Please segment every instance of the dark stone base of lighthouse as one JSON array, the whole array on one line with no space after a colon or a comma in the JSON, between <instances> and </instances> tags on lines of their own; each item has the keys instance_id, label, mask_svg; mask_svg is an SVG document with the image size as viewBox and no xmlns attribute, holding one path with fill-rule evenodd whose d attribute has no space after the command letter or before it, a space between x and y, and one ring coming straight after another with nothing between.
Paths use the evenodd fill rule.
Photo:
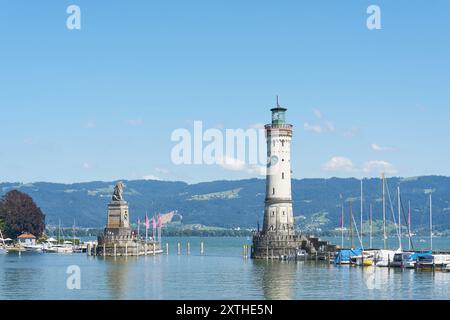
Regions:
<instances>
[{"instance_id":1,"label":"dark stone base of lighthouse","mask_svg":"<svg viewBox=\"0 0 450 320\"><path fill-rule=\"evenodd\" d=\"M256 233L253 237L253 243L251 255L252 259L279 259L283 257L290 259L296 259L299 252L304 250L307 254L312 255L324 253L336 252L336 246L330 244L326 241L322 241L318 238L305 236L300 234L290 235L282 235L265 233Z\"/></svg>"}]
</instances>

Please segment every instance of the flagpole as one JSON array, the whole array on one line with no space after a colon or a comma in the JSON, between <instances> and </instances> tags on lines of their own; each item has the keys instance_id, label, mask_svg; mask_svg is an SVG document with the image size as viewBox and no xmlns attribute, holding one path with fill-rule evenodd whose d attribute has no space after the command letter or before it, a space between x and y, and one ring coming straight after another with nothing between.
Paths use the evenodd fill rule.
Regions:
<instances>
[{"instance_id":1,"label":"flagpole","mask_svg":"<svg viewBox=\"0 0 450 320\"><path fill-rule=\"evenodd\" d=\"M411 252L412 248L412 242L411 225L411 203L409 200L408 205L408 225L409 243L409 249Z\"/></svg>"},{"instance_id":2,"label":"flagpole","mask_svg":"<svg viewBox=\"0 0 450 320\"><path fill-rule=\"evenodd\" d=\"M373 246L373 223L372 219L373 209L372 204L370 204L370 214L369 212L370 218L369 216L370 224L370 247L372 250Z\"/></svg>"},{"instance_id":3,"label":"flagpole","mask_svg":"<svg viewBox=\"0 0 450 320\"><path fill-rule=\"evenodd\" d=\"M138 227L137 234L139 240L140 234L140 218L138 218Z\"/></svg>"},{"instance_id":4,"label":"flagpole","mask_svg":"<svg viewBox=\"0 0 450 320\"><path fill-rule=\"evenodd\" d=\"M361 228L360 232L361 236L361 241L363 241L363 200L363 181L361 178L361 197L360 210L361 216L360 218Z\"/></svg>"},{"instance_id":5,"label":"flagpole","mask_svg":"<svg viewBox=\"0 0 450 320\"><path fill-rule=\"evenodd\" d=\"M148 241L148 214L146 211L146 244Z\"/></svg>"},{"instance_id":6,"label":"flagpole","mask_svg":"<svg viewBox=\"0 0 450 320\"><path fill-rule=\"evenodd\" d=\"M341 226L340 224L341 230L341 249L345 248L344 247L344 205L342 202L341 207Z\"/></svg>"}]
</instances>

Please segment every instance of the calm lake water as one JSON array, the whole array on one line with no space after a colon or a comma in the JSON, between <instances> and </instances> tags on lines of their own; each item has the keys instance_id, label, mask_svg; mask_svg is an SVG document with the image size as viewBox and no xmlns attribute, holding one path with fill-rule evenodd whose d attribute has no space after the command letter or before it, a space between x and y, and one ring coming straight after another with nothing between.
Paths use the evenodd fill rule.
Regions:
<instances>
[{"instance_id":1,"label":"calm lake water","mask_svg":"<svg viewBox=\"0 0 450 320\"><path fill-rule=\"evenodd\" d=\"M319 262L288 262L243 260L242 255L242 245L250 242L245 238L165 238L164 243L168 242L170 246L170 254L157 256L118 258L88 257L84 254L61 255L49 254L25 253L21 256L10 254L0 256L0 299L172 299L176 300L209 299L227 299L236 300L259 299L441 299L450 300L450 273L405 271L380 268L339 267ZM81 290L67 290L67 268L73 265L79 266L81 271ZM450 239L439 238L434 240L436 249L450 249ZM179 240L182 244L182 255L178 257L176 247ZM205 256L200 255L200 243L203 239L205 246ZM191 256L187 255L187 241L191 241ZM333 238L335 243L340 243L340 238Z\"/></svg>"}]
</instances>

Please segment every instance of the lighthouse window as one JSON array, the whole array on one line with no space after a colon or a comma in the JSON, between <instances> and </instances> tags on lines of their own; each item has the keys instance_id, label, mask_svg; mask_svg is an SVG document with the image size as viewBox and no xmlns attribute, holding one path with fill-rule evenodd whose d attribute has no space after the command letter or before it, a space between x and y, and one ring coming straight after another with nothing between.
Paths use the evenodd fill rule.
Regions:
<instances>
[{"instance_id":1,"label":"lighthouse window","mask_svg":"<svg viewBox=\"0 0 450 320\"><path fill-rule=\"evenodd\" d=\"M284 147L284 142L286 141L282 140L281 143L282 141L282 147Z\"/></svg>"},{"instance_id":2,"label":"lighthouse window","mask_svg":"<svg viewBox=\"0 0 450 320\"><path fill-rule=\"evenodd\" d=\"M275 195L275 188L273 188L273 195Z\"/></svg>"},{"instance_id":3,"label":"lighthouse window","mask_svg":"<svg viewBox=\"0 0 450 320\"><path fill-rule=\"evenodd\" d=\"M276 215L275 214L274 210L273 212L272 210L272 216Z\"/></svg>"},{"instance_id":4,"label":"lighthouse window","mask_svg":"<svg viewBox=\"0 0 450 320\"><path fill-rule=\"evenodd\" d=\"M282 174L282 179L284 179L284 171Z\"/></svg>"}]
</instances>

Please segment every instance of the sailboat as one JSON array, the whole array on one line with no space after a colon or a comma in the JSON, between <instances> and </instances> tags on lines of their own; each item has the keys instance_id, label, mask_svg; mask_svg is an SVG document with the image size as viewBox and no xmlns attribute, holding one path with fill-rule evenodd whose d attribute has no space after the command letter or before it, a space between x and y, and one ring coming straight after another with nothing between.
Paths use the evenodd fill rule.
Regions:
<instances>
[{"instance_id":1,"label":"sailboat","mask_svg":"<svg viewBox=\"0 0 450 320\"><path fill-rule=\"evenodd\" d=\"M61 222L59 222L58 231L58 237L57 244L55 245L51 245L45 248L45 252L52 253L60 253L64 254L73 253L73 249L72 242L64 241L63 245L62 243L61 245Z\"/></svg>"},{"instance_id":2,"label":"sailboat","mask_svg":"<svg viewBox=\"0 0 450 320\"><path fill-rule=\"evenodd\" d=\"M383 233L384 247L382 250L378 250L374 252L374 262L377 267L389 267L393 261L396 252L392 250L388 250L387 224L386 213L386 181L384 173L382 176L382 191L383 213Z\"/></svg>"}]
</instances>

